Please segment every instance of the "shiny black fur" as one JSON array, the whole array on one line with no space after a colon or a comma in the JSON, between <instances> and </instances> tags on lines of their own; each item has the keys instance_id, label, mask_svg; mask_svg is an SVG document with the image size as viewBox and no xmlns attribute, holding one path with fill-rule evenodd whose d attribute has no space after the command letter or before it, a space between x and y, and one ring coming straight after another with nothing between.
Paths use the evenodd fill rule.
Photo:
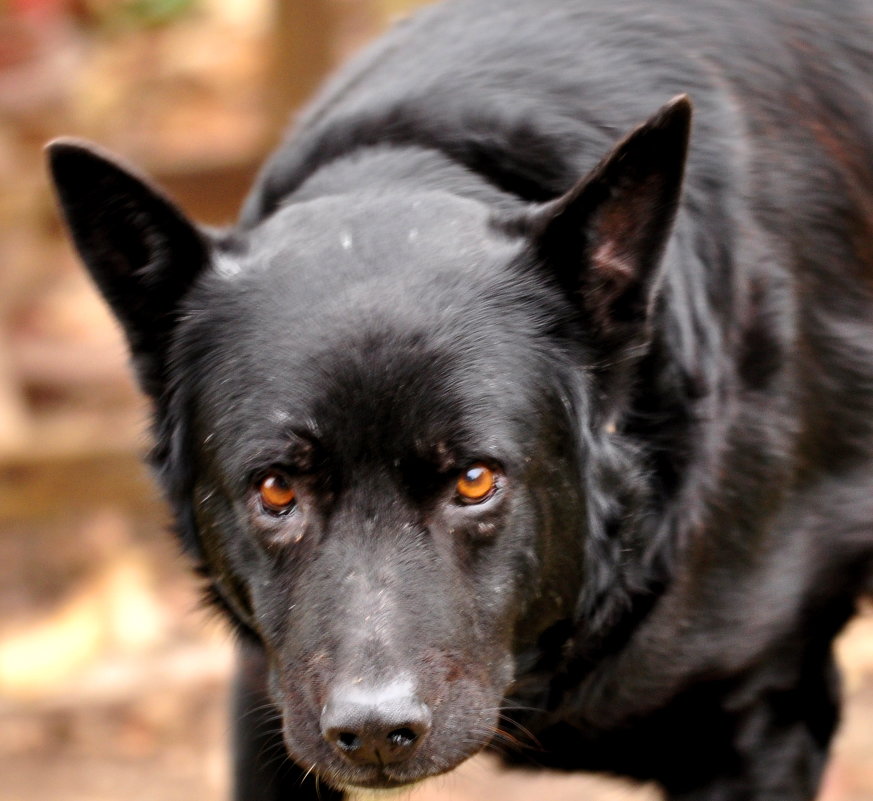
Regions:
<instances>
[{"instance_id":1,"label":"shiny black fur","mask_svg":"<svg viewBox=\"0 0 873 801\"><path fill-rule=\"evenodd\" d=\"M675 799L812 799L838 717L838 685L830 644L870 585L873 544L873 9L869 2L749 0L469 0L430 8L385 37L328 85L264 169L235 228L218 233L199 230L146 182L89 146L67 140L52 145L51 162L63 209L84 260L125 329L140 382L155 406L154 466L175 511L180 536L243 637L237 697L237 799L335 798L340 787L392 787L448 770L483 747L494 747L510 761L656 780ZM384 717L386 692L417 725L396 762L362 756L327 724L352 689ZM258 498L259 481L279 468L298 492L293 512L272 515ZM473 464L486 464L499 477L492 496L467 505L453 487ZM275 760L283 741L293 761Z\"/></svg>"}]
</instances>

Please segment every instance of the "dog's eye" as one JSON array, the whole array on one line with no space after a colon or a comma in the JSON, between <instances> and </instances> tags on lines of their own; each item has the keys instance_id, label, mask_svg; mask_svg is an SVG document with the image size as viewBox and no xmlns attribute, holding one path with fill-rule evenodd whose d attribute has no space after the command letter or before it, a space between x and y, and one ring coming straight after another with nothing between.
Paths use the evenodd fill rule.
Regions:
<instances>
[{"instance_id":1,"label":"dog's eye","mask_svg":"<svg viewBox=\"0 0 873 801\"><path fill-rule=\"evenodd\" d=\"M458 479L456 485L457 498L463 504L475 504L482 503L493 495L497 488L498 483L497 472L493 469L481 463L477 463L467 468Z\"/></svg>"},{"instance_id":2,"label":"dog's eye","mask_svg":"<svg viewBox=\"0 0 873 801\"><path fill-rule=\"evenodd\" d=\"M296 493L291 484L289 477L281 471L275 470L270 472L261 479L258 489L261 505L267 511L273 514L283 514L292 510L296 505Z\"/></svg>"}]
</instances>

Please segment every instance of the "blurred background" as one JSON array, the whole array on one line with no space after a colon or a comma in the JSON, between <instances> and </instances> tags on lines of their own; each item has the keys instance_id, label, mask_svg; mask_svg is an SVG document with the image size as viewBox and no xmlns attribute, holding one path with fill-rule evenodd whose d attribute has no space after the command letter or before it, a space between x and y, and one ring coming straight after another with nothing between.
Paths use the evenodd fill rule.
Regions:
<instances>
[{"instance_id":1,"label":"blurred background","mask_svg":"<svg viewBox=\"0 0 873 801\"><path fill-rule=\"evenodd\" d=\"M232 663L232 644L224 626L199 607L197 587L167 530L167 515L139 460L147 447L146 409L130 381L120 336L63 238L45 179L41 148L52 136L72 134L96 140L151 173L190 214L207 223L231 222L257 165L276 141L292 112L331 67L417 3L413 0L0 0L0 801L190 801L217 801L227 796L227 685ZM873 801L873 620L868 613L854 624L838 645L846 676L847 716L823 793L827 801ZM649 799L653 790L604 780L500 773L485 757L411 794L416 801L531 798Z\"/></svg>"}]
</instances>

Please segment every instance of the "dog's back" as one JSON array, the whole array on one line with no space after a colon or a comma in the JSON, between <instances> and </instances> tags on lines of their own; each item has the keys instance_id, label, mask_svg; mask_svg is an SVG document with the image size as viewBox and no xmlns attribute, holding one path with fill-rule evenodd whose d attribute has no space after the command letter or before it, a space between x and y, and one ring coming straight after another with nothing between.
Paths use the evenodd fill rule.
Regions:
<instances>
[{"instance_id":1,"label":"dog's back","mask_svg":"<svg viewBox=\"0 0 873 801\"><path fill-rule=\"evenodd\" d=\"M693 193L729 192L763 198L779 209L787 196L816 210L811 196L821 196L829 177L869 186L873 97L868 78L873 67L868 41L873 23L873 6L868 2L786 4L769 0L727 0L632 2L474 0L439 4L404 23L363 54L330 83L299 120L287 142L269 162L250 200L244 221L251 223L284 199L326 163L369 146L408 144L437 148L527 200L541 200L562 193L593 166L616 139L672 96L688 92L697 110L687 179ZM736 185L725 189L726 176L732 176Z\"/></svg>"}]
</instances>

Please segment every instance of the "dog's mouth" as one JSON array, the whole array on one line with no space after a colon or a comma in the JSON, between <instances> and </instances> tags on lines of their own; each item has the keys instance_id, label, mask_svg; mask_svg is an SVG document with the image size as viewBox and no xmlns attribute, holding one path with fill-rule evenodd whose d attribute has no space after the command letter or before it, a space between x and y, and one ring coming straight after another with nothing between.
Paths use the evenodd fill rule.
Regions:
<instances>
[{"instance_id":1,"label":"dog's mouth","mask_svg":"<svg viewBox=\"0 0 873 801\"><path fill-rule=\"evenodd\" d=\"M453 759L447 759L439 755L422 755L401 764L386 764L360 765L345 763L329 757L323 762L314 766L313 772L329 785L338 789L356 792L355 799L359 798L361 790L376 791L381 799L385 791L405 789L435 776L449 772L471 757L473 753L466 752L462 754L456 752Z\"/></svg>"},{"instance_id":2,"label":"dog's mouth","mask_svg":"<svg viewBox=\"0 0 873 801\"><path fill-rule=\"evenodd\" d=\"M471 755L467 755L455 763L449 764L441 763L439 767L433 764L417 768L412 765L401 767L396 766L356 767L351 770L341 769L336 773L329 769L321 774L323 780L332 787L353 794L354 801L364 801L369 798L381 800L395 796L394 791L407 793L414 787L434 777L454 770Z\"/></svg>"},{"instance_id":3,"label":"dog's mouth","mask_svg":"<svg viewBox=\"0 0 873 801\"><path fill-rule=\"evenodd\" d=\"M411 787L429 777L409 777L392 775L390 771L383 768L374 768L371 776L361 776L351 780L347 778L341 781L335 782L337 788L347 792L354 792L356 800L366 799L369 791L375 791L371 797L380 799L385 798L393 790L409 790Z\"/></svg>"}]
</instances>

